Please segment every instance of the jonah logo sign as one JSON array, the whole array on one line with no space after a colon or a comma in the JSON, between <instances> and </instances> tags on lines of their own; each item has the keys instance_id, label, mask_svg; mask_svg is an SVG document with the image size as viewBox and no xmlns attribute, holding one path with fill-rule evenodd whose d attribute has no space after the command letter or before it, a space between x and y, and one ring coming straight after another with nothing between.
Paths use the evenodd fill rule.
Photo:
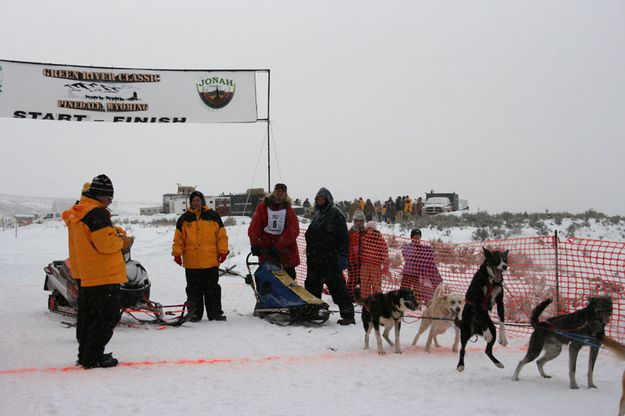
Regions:
<instances>
[{"instance_id":1,"label":"jonah logo sign","mask_svg":"<svg viewBox=\"0 0 625 416\"><path fill-rule=\"evenodd\" d=\"M199 80L196 84L197 91L204 104L213 109L219 109L223 108L229 104L234 96L236 88L236 83L231 79L219 77L210 77Z\"/></svg>"}]
</instances>

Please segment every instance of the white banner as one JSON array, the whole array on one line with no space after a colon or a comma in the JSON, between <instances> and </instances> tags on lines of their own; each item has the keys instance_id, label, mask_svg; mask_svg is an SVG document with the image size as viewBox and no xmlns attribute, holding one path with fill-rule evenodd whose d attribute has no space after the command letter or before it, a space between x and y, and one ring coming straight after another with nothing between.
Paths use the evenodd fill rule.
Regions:
<instances>
[{"instance_id":1,"label":"white banner","mask_svg":"<svg viewBox=\"0 0 625 416\"><path fill-rule=\"evenodd\" d=\"M201 123L224 122L257 122L256 75L255 70L238 70L234 71L134 69L87 67L7 61L0 60L0 117L72 121L98 121L132 123Z\"/></svg>"}]
</instances>

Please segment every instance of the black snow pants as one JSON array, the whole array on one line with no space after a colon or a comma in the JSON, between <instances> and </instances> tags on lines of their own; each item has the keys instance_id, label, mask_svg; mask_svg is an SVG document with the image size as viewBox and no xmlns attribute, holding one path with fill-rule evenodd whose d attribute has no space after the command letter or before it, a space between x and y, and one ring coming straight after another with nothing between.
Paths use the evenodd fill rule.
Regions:
<instances>
[{"instance_id":1,"label":"black snow pants","mask_svg":"<svg viewBox=\"0 0 625 416\"><path fill-rule=\"evenodd\" d=\"M308 261L307 268L307 276L305 282L305 289L315 296L321 299L323 284L327 286L334 303L338 305L340 312L341 318L354 318L354 308L347 290L345 282L341 271L334 263L322 263L316 264Z\"/></svg>"},{"instance_id":2,"label":"black snow pants","mask_svg":"<svg viewBox=\"0 0 625 416\"><path fill-rule=\"evenodd\" d=\"M205 306L208 319L211 320L219 316L223 315L221 300L221 287L218 282L219 280L219 271L218 267L204 269L185 269L185 272L187 284L186 288L187 300L193 303L195 307L194 317L202 318Z\"/></svg>"},{"instance_id":3,"label":"black snow pants","mask_svg":"<svg viewBox=\"0 0 625 416\"><path fill-rule=\"evenodd\" d=\"M79 344L78 353L79 364L89 366L102 361L105 347L112 337L114 329L121 317L121 293L119 284L106 285L89 287L79 287L77 336Z\"/></svg>"}]
</instances>

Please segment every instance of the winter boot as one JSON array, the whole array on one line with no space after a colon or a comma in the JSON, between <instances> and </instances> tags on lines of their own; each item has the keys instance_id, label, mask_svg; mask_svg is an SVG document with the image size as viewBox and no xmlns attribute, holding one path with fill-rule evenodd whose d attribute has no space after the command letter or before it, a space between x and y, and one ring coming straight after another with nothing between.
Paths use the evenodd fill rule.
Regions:
<instances>
[{"instance_id":1,"label":"winter boot","mask_svg":"<svg viewBox=\"0 0 625 416\"><path fill-rule=\"evenodd\" d=\"M112 353L103 354L102 359L98 361L86 363L82 364L82 367L86 369L97 368L107 368L114 367L118 365L118 360L112 356Z\"/></svg>"}]
</instances>

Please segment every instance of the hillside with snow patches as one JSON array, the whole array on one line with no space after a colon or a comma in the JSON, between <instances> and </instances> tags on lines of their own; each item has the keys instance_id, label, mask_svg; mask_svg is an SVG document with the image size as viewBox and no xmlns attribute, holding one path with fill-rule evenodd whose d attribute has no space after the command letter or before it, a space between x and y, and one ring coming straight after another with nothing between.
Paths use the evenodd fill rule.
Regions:
<instances>
[{"instance_id":1,"label":"hillside with snow patches","mask_svg":"<svg viewBox=\"0 0 625 416\"><path fill-rule=\"evenodd\" d=\"M552 235L557 231L561 238L574 237L614 241L625 241L625 216L609 216L590 210L581 214L557 213L508 213L492 214L482 211L467 211L420 217L416 220L410 220L395 224L380 224L379 228L383 233L397 235L409 235L410 229L416 227L421 228L424 234L424 239L432 241L462 242L542 235ZM61 211L73 203L71 199L63 198L19 196L0 194L0 218L4 219L7 225L15 214L36 214L41 217L50 212ZM145 207L158 206L158 203L133 202L114 201L110 208L117 221L125 224L142 223L147 224L154 223L161 224L174 223L177 215L161 214L150 216L139 216L139 209ZM304 229L309 219L301 218L302 226ZM237 223L237 217L232 217L231 223Z\"/></svg>"}]
</instances>

